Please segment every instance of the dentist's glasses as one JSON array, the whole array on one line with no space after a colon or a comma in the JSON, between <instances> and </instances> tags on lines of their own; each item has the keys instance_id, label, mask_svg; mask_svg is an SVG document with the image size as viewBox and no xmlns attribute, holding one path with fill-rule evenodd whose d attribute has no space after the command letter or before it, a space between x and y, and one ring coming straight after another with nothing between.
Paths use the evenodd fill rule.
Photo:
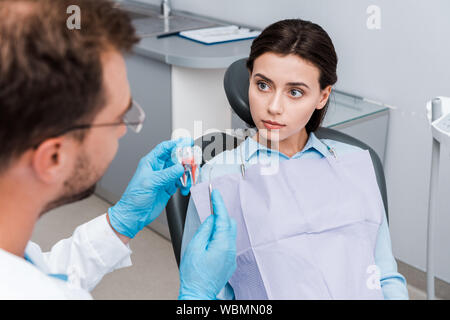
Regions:
<instances>
[{"instance_id":1,"label":"dentist's glasses","mask_svg":"<svg viewBox=\"0 0 450 320\"><path fill-rule=\"evenodd\" d=\"M99 124L85 124L73 126L66 129L53 136L54 137L60 136L72 131L76 130L91 129L89 128L101 127L116 126L125 125L131 129L136 133L139 133L142 129L145 118L145 113L141 106L134 100L131 100L128 109L122 118L120 122ZM34 149L38 147L40 143L34 146Z\"/></svg>"},{"instance_id":2,"label":"dentist's glasses","mask_svg":"<svg viewBox=\"0 0 450 320\"><path fill-rule=\"evenodd\" d=\"M142 129L145 118L145 113L141 106L134 100L132 100L132 104L130 108L126 113L123 118L123 120L124 124L131 128L135 133L139 133Z\"/></svg>"},{"instance_id":3,"label":"dentist's glasses","mask_svg":"<svg viewBox=\"0 0 450 320\"><path fill-rule=\"evenodd\" d=\"M145 118L145 113L141 106L134 100L130 100L130 104L128 109L122 118L120 122L115 123L95 124L91 124L79 125L71 127L65 130L59 135L61 135L74 130L87 129L98 127L114 126L125 125L131 129L136 133L139 133L142 129Z\"/></svg>"}]
</instances>

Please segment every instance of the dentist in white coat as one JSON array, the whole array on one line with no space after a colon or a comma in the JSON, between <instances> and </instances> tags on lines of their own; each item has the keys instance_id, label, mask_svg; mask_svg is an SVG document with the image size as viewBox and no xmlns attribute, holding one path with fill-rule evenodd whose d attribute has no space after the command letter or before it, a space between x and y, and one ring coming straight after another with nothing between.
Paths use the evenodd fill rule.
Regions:
<instances>
[{"instance_id":1,"label":"dentist in white coat","mask_svg":"<svg viewBox=\"0 0 450 320\"><path fill-rule=\"evenodd\" d=\"M51 209L89 196L117 152L119 139L126 133L127 127L137 132L142 128L145 116L143 111L131 96L123 54L130 51L138 40L128 17L107 0L0 0L0 111L0 299L91 299L90 292L108 272L131 265L130 240L162 212L168 200L180 186L179 179L183 173L182 165L171 162L171 152L179 145L192 144L191 140L166 141L159 144L139 162L136 172L120 200L104 214L78 227L71 238L57 242L49 252L43 252L38 245L30 241L35 224L42 215ZM220 195L213 191L213 203L215 214L205 221L189 245L180 265L180 299L215 299L235 269L235 247L236 225L228 215ZM67 29L67 8L72 5L79 6L81 14L81 29ZM187 195L189 186L180 190Z\"/></svg>"}]
</instances>

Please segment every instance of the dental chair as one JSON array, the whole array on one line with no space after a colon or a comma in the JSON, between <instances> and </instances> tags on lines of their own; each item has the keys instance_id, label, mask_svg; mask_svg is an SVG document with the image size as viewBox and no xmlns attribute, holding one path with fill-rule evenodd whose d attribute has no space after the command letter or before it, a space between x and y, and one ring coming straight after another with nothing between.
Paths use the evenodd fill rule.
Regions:
<instances>
[{"instance_id":1,"label":"dental chair","mask_svg":"<svg viewBox=\"0 0 450 320\"><path fill-rule=\"evenodd\" d=\"M246 59L241 59L230 65L225 74L224 79L224 86L227 98L233 110L241 119L247 123L252 123L248 99L249 75L246 65ZM190 195L184 196L178 191L169 199L166 209L166 212L173 249L178 266L180 263L180 253L185 221ZM330 139L356 146L369 151L373 164L378 184L386 211L386 215L388 219L388 207L386 185L384 173L381 160L374 150L366 144L344 133L328 128L320 127L315 133L318 138L323 139ZM204 150L207 146L209 151L212 149L211 156L213 157L222 152L228 150L235 148L242 142L244 138L229 135L223 132L215 132L198 138L194 143L199 146ZM202 165L211 158L202 159Z\"/></svg>"}]
</instances>

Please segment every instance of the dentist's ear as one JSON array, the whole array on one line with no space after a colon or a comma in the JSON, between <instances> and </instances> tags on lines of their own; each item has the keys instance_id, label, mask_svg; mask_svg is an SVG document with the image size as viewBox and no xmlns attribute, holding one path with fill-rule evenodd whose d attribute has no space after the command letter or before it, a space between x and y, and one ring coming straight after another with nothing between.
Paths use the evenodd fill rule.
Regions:
<instances>
[{"instance_id":1,"label":"dentist's ear","mask_svg":"<svg viewBox=\"0 0 450 320\"><path fill-rule=\"evenodd\" d=\"M73 164L73 159L72 141L64 137L58 137L54 138L48 139L40 144L36 149L32 151L31 158L31 166L37 178L43 182L49 184L56 183L62 179L65 179L68 174L71 170L70 166Z\"/></svg>"},{"instance_id":2,"label":"dentist's ear","mask_svg":"<svg viewBox=\"0 0 450 320\"><path fill-rule=\"evenodd\" d=\"M328 100L332 90L332 86L330 85L328 86L322 90L321 91L321 97L319 103L319 104L316 109L320 109L319 110L324 108Z\"/></svg>"}]
</instances>

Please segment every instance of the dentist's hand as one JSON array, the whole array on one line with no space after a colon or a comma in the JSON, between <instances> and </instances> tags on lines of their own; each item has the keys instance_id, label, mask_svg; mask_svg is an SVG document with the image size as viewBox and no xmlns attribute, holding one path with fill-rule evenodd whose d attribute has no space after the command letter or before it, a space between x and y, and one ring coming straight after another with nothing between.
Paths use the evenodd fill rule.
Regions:
<instances>
[{"instance_id":1,"label":"dentist's hand","mask_svg":"<svg viewBox=\"0 0 450 320\"><path fill-rule=\"evenodd\" d=\"M179 186L183 195L186 195L189 191L190 185L183 188L179 179L183 174L184 170L182 165L178 163L173 163L171 156L172 150L178 146L193 146L193 140L189 138L181 138L175 141L165 141L159 144L148 154L140 160L136 171L132 179L121 198L113 207L109 208L108 213L109 220L111 225L116 232L127 237L132 238L141 230L155 219L162 212L171 196L175 193Z\"/></svg>"},{"instance_id":2,"label":"dentist's hand","mask_svg":"<svg viewBox=\"0 0 450 320\"><path fill-rule=\"evenodd\" d=\"M180 292L179 299L198 299L203 300L216 299L217 295L226 284L236 269L236 224L234 220L229 217L224 203L220 194L217 190L213 190L212 195L212 202L214 210L214 215L209 216L199 228L197 232L187 247L180 264Z\"/></svg>"}]
</instances>

